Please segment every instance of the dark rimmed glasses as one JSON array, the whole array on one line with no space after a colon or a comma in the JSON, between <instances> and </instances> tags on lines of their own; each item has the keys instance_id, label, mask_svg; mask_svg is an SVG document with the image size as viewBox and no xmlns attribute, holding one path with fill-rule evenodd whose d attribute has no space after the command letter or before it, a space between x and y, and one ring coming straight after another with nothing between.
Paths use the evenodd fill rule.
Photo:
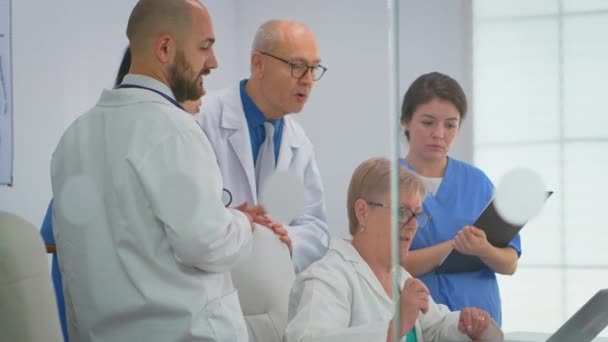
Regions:
<instances>
[{"instance_id":1,"label":"dark rimmed glasses","mask_svg":"<svg viewBox=\"0 0 608 342\"><path fill-rule=\"evenodd\" d=\"M411 209L403 207L399 207L398 212L399 224L404 225L408 224L415 217L418 223L418 228L423 228L429 223L431 216L423 212L415 213ZM368 205L376 207L380 207L390 209L390 206L380 203L371 201L367 201Z\"/></svg>"},{"instance_id":2,"label":"dark rimmed glasses","mask_svg":"<svg viewBox=\"0 0 608 342\"><path fill-rule=\"evenodd\" d=\"M291 73L292 77L299 79L305 76L310 69L312 72L312 79L317 82L324 74L327 70L327 68L319 64L315 65L309 65L303 62L291 62L287 60L271 54L261 51L257 51L261 54L275 59L288 64L291 68Z\"/></svg>"}]
</instances>

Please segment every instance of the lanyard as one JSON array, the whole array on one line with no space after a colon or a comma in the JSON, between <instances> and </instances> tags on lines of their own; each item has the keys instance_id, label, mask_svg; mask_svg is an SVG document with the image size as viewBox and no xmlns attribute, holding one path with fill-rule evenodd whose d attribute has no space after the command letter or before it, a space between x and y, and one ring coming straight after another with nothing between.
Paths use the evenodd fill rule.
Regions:
<instances>
[{"instance_id":1,"label":"lanyard","mask_svg":"<svg viewBox=\"0 0 608 342\"><path fill-rule=\"evenodd\" d=\"M136 88L148 90L156 93L163 97L169 101L177 107L185 111L185 110L181 104L171 97L155 89L143 86L131 84L122 84L116 87L117 89L124 88Z\"/></svg>"}]
</instances>

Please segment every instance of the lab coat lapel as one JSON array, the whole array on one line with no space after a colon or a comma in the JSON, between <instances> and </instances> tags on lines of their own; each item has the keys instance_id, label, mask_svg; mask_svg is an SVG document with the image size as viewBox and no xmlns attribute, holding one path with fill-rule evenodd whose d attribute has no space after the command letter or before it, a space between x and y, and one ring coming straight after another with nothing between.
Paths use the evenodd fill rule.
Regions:
<instances>
[{"instance_id":1,"label":"lab coat lapel","mask_svg":"<svg viewBox=\"0 0 608 342\"><path fill-rule=\"evenodd\" d=\"M352 244L343 240L339 240L339 242L335 245L337 250L351 263L358 274L366 281L376 294L379 297L386 301L388 305L392 305L392 299L388 295L375 275L367 263L359 254Z\"/></svg>"},{"instance_id":2,"label":"lab coat lapel","mask_svg":"<svg viewBox=\"0 0 608 342\"><path fill-rule=\"evenodd\" d=\"M281 145L279 150L279 154L276 167L276 171L284 171L288 170L291 164L293 159L297 153L298 149L301 147L303 138L299 132L295 129L293 121L294 119L289 116L285 116L283 123L283 129L281 139Z\"/></svg>"},{"instance_id":3,"label":"lab coat lapel","mask_svg":"<svg viewBox=\"0 0 608 342\"><path fill-rule=\"evenodd\" d=\"M249 184L251 193L256 195L257 191L255 181L254 168L253 164L251 148L251 144L249 136L249 133L247 129L242 129L233 132L233 134L229 136L229 141L242 167ZM253 196L254 199L257 196Z\"/></svg>"},{"instance_id":4,"label":"lab coat lapel","mask_svg":"<svg viewBox=\"0 0 608 342\"><path fill-rule=\"evenodd\" d=\"M239 88L237 87L234 89L236 90L225 94L228 98L223 101L226 107L222 111L221 125L222 129L231 130L228 140L236 156L240 163L245 176L246 176L249 184L252 198L257 199L255 195L257 192L255 180L254 168L251 144L249 132L239 93Z\"/></svg>"},{"instance_id":5,"label":"lab coat lapel","mask_svg":"<svg viewBox=\"0 0 608 342\"><path fill-rule=\"evenodd\" d=\"M369 266L362 258L361 261L353 263L354 267L358 274L362 276L373 290L377 296L381 298L389 304L392 305L392 299L388 295L385 290L382 286L378 279Z\"/></svg>"}]
</instances>

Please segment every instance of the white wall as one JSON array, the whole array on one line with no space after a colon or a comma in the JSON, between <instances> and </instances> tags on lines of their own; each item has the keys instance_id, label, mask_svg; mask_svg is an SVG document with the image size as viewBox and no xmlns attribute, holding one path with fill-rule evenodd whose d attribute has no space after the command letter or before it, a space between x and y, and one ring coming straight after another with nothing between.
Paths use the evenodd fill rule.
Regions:
<instances>
[{"instance_id":1,"label":"white wall","mask_svg":"<svg viewBox=\"0 0 608 342\"><path fill-rule=\"evenodd\" d=\"M127 44L124 32L128 15L135 1L118 0L99 2L71 0L49 1L13 1L13 54L14 114L14 187L0 187L0 209L16 213L36 224L40 223L51 195L49 164L52 152L62 133L72 120L94 104L102 88L111 86L124 48Z\"/></svg>"},{"instance_id":2,"label":"white wall","mask_svg":"<svg viewBox=\"0 0 608 342\"><path fill-rule=\"evenodd\" d=\"M323 64L330 69L316 86L305 110L296 117L302 123L316 147L317 158L326 190L326 198L331 232L339 236L347 236L345 201L348 182L356 165L372 156L389 156L388 73L388 15L385 1L369 0L309 0L304 3L280 0L204 0L212 16L217 37L216 50L220 67L211 74L206 85L211 90L233 85L240 79L248 76L250 46L256 27L270 18L289 18L306 23L317 36ZM15 152L14 187L0 187L0 209L14 212L36 224L40 223L51 195L49 169L51 154L63 131L78 116L95 103L102 88L111 86L124 48L127 42L124 32L128 16L136 0L111 0L95 3L72 0L60 0L53 2L13 2L15 113ZM424 1L407 0L401 2L401 93L418 74L433 70L445 71L462 82L470 94L470 43L460 35L469 33L470 1ZM459 143L465 141L463 153L457 148L456 155L468 160L467 143L469 139L465 126Z\"/></svg>"},{"instance_id":3,"label":"white wall","mask_svg":"<svg viewBox=\"0 0 608 342\"><path fill-rule=\"evenodd\" d=\"M50 178L50 161L52 152L66 127L96 102L102 89L112 86L124 49L128 44L125 33L128 17L137 0L108 0L101 2L70 0L52 1L13 1L13 56L14 102L14 187L0 187L0 209L16 213L37 225L41 223L51 195ZM234 3L228 0L217 0L208 6L216 16L215 22L216 32L224 38L218 42L217 52L221 59L225 72L210 79L210 84L227 85L235 76L230 67L235 59L234 52Z\"/></svg>"},{"instance_id":4,"label":"white wall","mask_svg":"<svg viewBox=\"0 0 608 342\"><path fill-rule=\"evenodd\" d=\"M236 54L236 49L240 45L236 35L238 31L237 18L237 12L235 0L208 0L202 2L206 5L211 15L216 37L216 41L214 48L219 64L218 69L213 70L210 75L205 79L205 87L209 89L220 89L232 85L235 80L239 79L242 75L237 66L242 64L242 58Z\"/></svg>"},{"instance_id":5,"label":"white wall","mask_svg":"<svg viewBox=\"0 0 608 342\"><path fill-rule=\"evenodd\" d=\"M400 2L400 36L401 40L400 51L400 82L401 94L404 94L410 84L423 73L437 71L450 75L460 83L466 93L469 104L469 111L450 154L455 157L469 162L473 161L473 118L472 105L473 101L472 74L472 2L468 0L445 1L441 0L406 0Z\"/></svg>"}]
</instances>

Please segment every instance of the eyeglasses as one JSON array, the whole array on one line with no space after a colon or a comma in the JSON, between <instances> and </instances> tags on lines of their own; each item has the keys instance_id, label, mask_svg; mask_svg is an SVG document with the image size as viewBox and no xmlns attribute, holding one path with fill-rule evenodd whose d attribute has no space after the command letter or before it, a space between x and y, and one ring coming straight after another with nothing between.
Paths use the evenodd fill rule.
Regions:
<instances>
[{"instance_id":1,"label":"eyeglasses","mask_svg":"<svg viewBox=\"0 0 608 342\"><path fill-rule=\"evenodd\" d=\"M314 81L318 81L324 74L328 69L320 64L311 66L305 63L301 62L292 62L265 52L257 51L261 54L275 59L283 62L291 66L291 73L292 77L299 79L305 76L308 71L312 69L312 77Z\"/></svg>"},{"instance_id":2,"label":"eyeglasses","mask_svg":"<svg viewBox=\"0 0 608 342\"><path fill-rule=\"evenodd\" d=\"M423 213L425 212L414 213L411 209L403 207L398 208L399 225L405 225L409 223L415 217L418 224L418 228L423 228L427 225L431 218L429 214ZM386 208L390 209L390 206L386 205L376 202L371 201L367 201L367 204L371 206L378 207Z\"/></svg>"}]
</instances>

